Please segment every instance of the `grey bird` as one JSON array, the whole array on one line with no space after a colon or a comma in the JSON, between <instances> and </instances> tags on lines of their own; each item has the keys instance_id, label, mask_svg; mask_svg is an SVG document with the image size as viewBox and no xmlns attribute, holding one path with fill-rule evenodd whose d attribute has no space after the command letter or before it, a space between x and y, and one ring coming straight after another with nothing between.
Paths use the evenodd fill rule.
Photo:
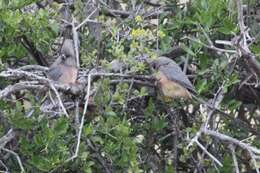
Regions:
<instances>
[{"instance_id":1,"label":"grey bird","mask_svg":"<svg viewBox=\"0 0 260 173\"><path fill-rule=\"evenodd\" d=\"M66 39L63 44L61 49L61 53L62 55L58 58L56 60L50 67L49 71L47 73L48 78L54 81L65 84L74 83L76 82L78 71L76 64L76 58L73 44L73 40L69 39Z\"/></svg>"},{"instance_id":2,"label":"grey bird","mask_svg":"<svg viewBox=\"0 0 260 173\"><path fill-rule=\"evenodd\" d=\"M190 81L187 76L181 69L177 63L171 59L166 57L158 57L158 58L149 62L150 65L157 71L156 78L157 79L159 83L159 87L162 93L165 97L176 98L191 98L191 94L190 92L196 93L196 91L193 85Z\"/></svg>"}]
</instances>

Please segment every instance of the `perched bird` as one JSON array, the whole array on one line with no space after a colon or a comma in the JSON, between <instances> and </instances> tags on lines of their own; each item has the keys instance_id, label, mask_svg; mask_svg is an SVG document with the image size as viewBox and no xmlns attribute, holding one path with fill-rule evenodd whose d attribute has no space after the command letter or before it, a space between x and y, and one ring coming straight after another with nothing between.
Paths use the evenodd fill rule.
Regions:
<instances>
[{"instance_id":1,"label":"perched bird","mask_svg":"<svg viewBox=\"0 0 260 173\"><path fill-rule=\"evenodd\" d=\"M165 57L158 57L158 58L149 62L150 65L157 71L156 75L156 79L158 80L159 87L161 92L165 97L170 98L191 98L191 94L190 92L196 93L194 86L192 84L188 78L176 62L169 58Z\"/></svg>"},{"instance_id":2,"label":"perched bird","mask_svg":"<svg viewBox=\"0 0 260 173\"><path fill-rule=\"evenodd\" d=\"M54 81L57 81L64 84L75 83L77 78L78 70L76 64L76 58L74 49L73 45L73 41L70 39L66 39L63 44L61 49L61 53L62 55L58 58L56 60L50 67L49 71L47 73L48 78L49 78Z\"/></svg>"}]
</instances>

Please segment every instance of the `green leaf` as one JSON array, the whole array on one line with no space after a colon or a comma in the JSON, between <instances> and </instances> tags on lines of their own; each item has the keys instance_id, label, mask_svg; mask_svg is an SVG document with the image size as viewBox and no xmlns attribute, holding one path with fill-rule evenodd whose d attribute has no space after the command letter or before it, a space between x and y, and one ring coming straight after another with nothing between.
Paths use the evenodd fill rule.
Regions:
<instances>
[{"instance_id":1,"label":"green leaf","mask_svg":"<svg viewBox=\"0 0 260 173\"><path fill-rule=\"evenodd\" d=\"M84 135L87 136L91 135L93 132L93 127L90 125L85 125L83 131Z\"/></svg>"},{"instance_id":2,"label":"green leaf","mask_svg":"<svg viewBox=\"0 0 260 173\"><path fill-rule=\"evenodd\" d=\"M227 104L228 109L230 110L234 110L241 106L242 103L239 101L233 100L229 100L229 102Z\"/></svg>"},{"instance_id":3,"label":"green leaf","mask_svg":"<svg viewBox=\"0 0 260 173\"><path fill-rule=\"evenodd\" d=\"M151 123L151 128L155 130L155 131L159 131L165 127L167 126L167 122L162 118L161 117L157 118L159 117L154 117Z\"/></svg>"},{"instance_id":4,"label":"green leaf","mask_svg":"<svg viewBox=\"0 0 260 173\"><path fill-rule=\"evenodd\" d=\"M28 130L33 128L34 124L33 120L29 118L27 118L22 115L15 113L14 116L10 117L10 119L12 123L15 127L16 128L21 129Z\"/></svg>"},{"instance_id":5,"label":"green leaf","mask_svg":"<svg viewBox=\"0 0 260 173\"><path fill-rule=\"evenodd\" d=\"M219 172L224 173L229 173L233 171L233 161L230 155L225 155L224 160L222 163L223 163L223 168L222 166L219 170Z\"/></svg>"},{"instance_id":6,"label":"green leaf","mask_svg":"<svg viewBox=\"0 0 260 173\"><path fill-rule=\"evenodd\" d=\"M130 131L129 127L126 126L122 124L119 124L116 129L117 131L116 135L121 136L125 136L125 137L129 135Z\"/></svg>"},{"instance_id":7,"label":"green leaf","mask_svg":"<svg viewBox=\"0 0 260 173\"><path fill-rule=\"evenodd\" d=\"M50 26L52 30L55 34L56 36L59 32L59 24L57 22L53 21L51 21Z\"/></svg>"},{"instance_id":8,"label":"green leaf","mask_svg":"<svg viewBox=\"0 0 260 173\"><path fill-rule=\"evenodd\" d=\"M54 130L56 136L57 136L61 135L66 134L67 131L69 127L68 122L68 120L64 118L60 118L55 122L54 126L53 130Z\"/></svg>"},{"instance_id":9,"label":"green leaf","mask_svg":"<svg viewBox=\"0 0 260 173\"><path fill-rule=\"evenodd\" d=\"M232 22L232 21L228 19L224 19L223 22L223 26L219 28L218 27L218 31L222 33L227 35L230 34L234 34L236 29L236 24Z\"/></svg>"},{"instance_id":10,"label":"green leaf","mask_svg":"<svg viewBox=\"0 0 260 173\"><path fill-rule=\"evenodd\" d=\"M208 61L209 57L204 54L203 54L199 56L199 63L200 63L199 67L203 70L207 68L208 68Z\"/></svg>"},{"instance_id":11,"label":"green leaf","mask_svg":"<svg viewBox=\"0 0 260 173\"><path fill-rule=\"evenodd\" d=\"M53 167L50 161L51 160L49 160L46 158L42 157L38 155L33 155L31 160L28 162L30 163L37 168L42 171L48 171L52 169Z\"/></svg>"},{"instance_id":12,"label":"green leaf","mask_svg":"<svg viewBox=\"0 0 260 173\"><path fill-rule=\"evenodd\" d=\"M195 56L195 54L190 48L189 49L186 45L182 44L179 46L186 52L192 56Z\"/></svg>"},{"instance_id":13,"label":"green leaf","mask_svg":"<svg viewBox=\"0 0 260 173\"><path fill-rule=\"evenodd\" d=\"M200 80L196 83L196 87L199 94L200 93L204 92L208 90L208 84L207 80Z\"/></svg>"}]
</instances>

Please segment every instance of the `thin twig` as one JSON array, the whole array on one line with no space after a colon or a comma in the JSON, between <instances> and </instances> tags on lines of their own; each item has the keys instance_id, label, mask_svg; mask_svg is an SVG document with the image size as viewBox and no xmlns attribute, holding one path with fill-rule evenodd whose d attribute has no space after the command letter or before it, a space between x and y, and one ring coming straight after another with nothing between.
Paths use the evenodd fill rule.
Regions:
<instances>
[{"instance_id":1,"label":"thin twig","mask_svg":"<svg viewBox=\"0 0 260 173\"><path fill-rule=\"evenodd\" d=\"M14 133L13 129L10 129L5 135L0 138L0 148L3 147L15 137L15 131Z\"/></svg>"},{"instance_id":2,"label":"thin twig","mask_svg":"<svg viewBox=\"0 0 260 173\"><path fill-rule=\"evenodd\" d=\"M78 133L77 138L77 142L75 151L74 155L65 161L66 162L70 161L78 157L79 148L81 140L82 128L83 130L84 122L85 114L86 114L88 106L90 94L91 80L91 73L90 75L89 73L88 78L87 93L85 99L86 99L83 112L81 119L81 120Z\"/></svg>"},{"instance_id":3,"label":"thin twig","mask_svg":"<svg viewBox=\"0 0 260 173\"><path fill-rule=\"evenodd\" d=\"M1 172L5 173L9 173L9 171L8 167L4 164L2 160L0 160L0 164L1 164L3 168L4 166L5 171L0 171Z\"/></svg>"},{"instance_id":4,"label":"thin twig","mask_svg":"<svg viewBox=\"0 0 260 173\"><path fill-rule=\"evenodd\" d=\"M199 44L200 44L205 47L216 51L218 52L225 53L237 53L237 51L235 50L224 49L218 48L214 46L213 47L208 45L207 44L200 41L201 40L196 39L186 36L184 38L188 39Z\"/></svg>"},{"instance_id":5,"label":"thin twig","mask_svg":"<svg viewBox=\"0 0 260 173\"><path fill-rule=\"evenodd\" d=\"M219 160L210 153L209 153L205 147L197 140L195 141L198 146L213 160L220 166L222 167L223 165Z\"/></svg>"},{"instance_id":6,"label":"thin twig","mask_svg":"<svg viewBox=\"0 0 260 173\"><path fill-rule=\"evenodd\" d=\"M18 162L20 169L21 169L21 173L25 173L25 171L21 160L18 154L15 152L6 148L2 147L1 149L0 147L0 150L3 150L15 156Z\"/></svg>"},{"instance_id":7,"label":"thin twig","mask_svg":"<svg viewBox=\"0 0 260 173\"><path fill-rule=\"evenodd\" d=\"M77 30L82 27L82 26L88 22L93 22L97 23L97 21L89 19L93 16L92 15L97 11L97 8L91 12L86 19L81 22L81 23L74 28Z\"/></svg>"},{"instance_id":8,"label":"thin twig","mask_svg":"<svg viewBox=\"0 0 260 173\"><path fill-rule=\"evenodd\" d=\"M229 148L231 151L233 161L235 169L235 172L238 173L239 173L239 168L237 159L234 147L231 143L229 146Z\"/></svg>"},{"instance_id":9,"label":"thin twig","mask_svg":"<svg viewBox=\"0 0 260 173\"><path fill-rule=\"evenodd\" d=\"M204 129L203 133L207 135L209 135L217 138L223 141L226 141L231 142L231 143L236 145L244 149L249 150L254 153L256 154L260 154L260 149L259 149L248 144L242 142L236 139L231 137L224 134L219 133L215 131L207 129Z\"/></svg>"},{"instance_id":10,"label":"thin twig","mask_svg":"<svg viewBox=\"0 0 260 173\"><path fill-rule=\"evenodd\" d=\"M79 38L77 30L75 25L76 21L76 20L73 16L72 19L72 24L71 22L73 36L73 40L74 46L76 57L76 64L78 69L80 67L79 52L79 47L80 43L79 42Z\"/></svg>"},{"instance_id":11,"label":"thin twig","mask_svg":"<svg viewBox=\"0 0 260 173\"><path fill-rule=\"evenodd\" d=\"M255 154L250 150L248 150L249 153L252 159L252 161L254 165L254 167L256 171L256 173L260 173L259 167L256 160Z\"/></svg>"},{"instance_id":12,"label":"thin twig","mask_svg":"<svg viewBox=\"0 0 260 173\"><path fill-rule=\"evenodd\" d=\"M51 81L49 84L51 89L52 89L57 97L59 104L61 107L66 117L69 118L69 116L65 108L63 103L57 90L53 84L52 83Z\"/></svg>"}]
</instances>

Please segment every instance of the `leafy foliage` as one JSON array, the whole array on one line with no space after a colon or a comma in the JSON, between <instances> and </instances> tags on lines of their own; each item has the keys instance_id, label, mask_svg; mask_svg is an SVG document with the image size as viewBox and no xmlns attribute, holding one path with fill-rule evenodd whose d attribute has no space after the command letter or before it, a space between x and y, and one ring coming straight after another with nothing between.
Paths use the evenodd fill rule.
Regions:
<instances>
[{"instance_id":1,"label":"leafy foliage","mask_svg":"<svg viewBox=\"0 0 260 173\"><path fill-rule=\"evenodd\" d=\"M0 137L5 135L12 128L16 133L16 137L6 144L0 142L0 171L6 167L12 172L19 172L21 167L14 156L8 156L4 148L8 148L18 154L26 172L127 172L131 173L146 172L190 172L196 169L199 172L221 172L226 173L234 171L234 161L226 145L227 141L222 141L211 136L201 135L198 141L222 163L222 167L216 166L216 162L200 148L195 146L187 147L192 137L196 135L207 118L210 110L203 108L197 100L174 99L169 102L161 98L157 88L143 85L144 81L140 80L141 85L135 85L130 79L124 80L122 76L117 77L103 76L92 79L94 110L87 111L82 129L82 133L79 143L79 123L74 111L69 111L70 117L58 116L49 116L42 112L40 108L44 102L48 92L22 90L10 95L7 100L0 100ZM212 129L240 140L247 140L248 144L260 147L259 134L254 133L251 129L259 130L259 76L255 75L238 55L229 53L233 46L218 43L214 41L228 40L232 43L232 38L241 32L239 28L235 3L228 0L193 0L181 5L179 1L164 0L152 2L144 1L122 1L109 4L100 3L100 9L96 20L102 23L100 32L101 38L97 39L90 29L91 22L85 27L79 28L81 68L88 69L94 68L111 69L111 61L118 60L127 66L119 71L131 75L150 75L154 73L140 57L148 56L151 60L160 55L171 56L169 51L174 47L180 48L184 53L180 56L172 57L189 75L200 99L207 100L210 105L218 94L219 88L223 88L223 100L210 121L209 125ZM28 52L22 41L24 37L28 38L45 57L53 56L58 52L56 43L60 41L62 20L60 14L64 6L56 1L51 3L32 0L1 0L0 5L0 62L2 66L18 68L22 65L35 64L32 53ZM250 155L242 148L237 147L235 153L238 158L240 171L248 172L256 169L250 162ZM86 2L82 0L77 0L72 4L68 5L71 13L77 21L83 21L86 17ZM248 25L250 32L256 39L249 44L254 54L259 55L259 42L258 33L254 33L259 24L251 25L248 18ZM83 94L79 96L65 95L79 102L79 111L81 116L83 111L85 98ZM0 78L0 90L25 78L22 77L15 81ZM79 149L78 156L68 161L75 153L78 143ZM247 9L254 9L258 7L253 1ZM158 10L157 5L163 10L153 15L154 10ZM45 7L40 7L39 3L47 3Z\"/></svg>"}]
</instances>

